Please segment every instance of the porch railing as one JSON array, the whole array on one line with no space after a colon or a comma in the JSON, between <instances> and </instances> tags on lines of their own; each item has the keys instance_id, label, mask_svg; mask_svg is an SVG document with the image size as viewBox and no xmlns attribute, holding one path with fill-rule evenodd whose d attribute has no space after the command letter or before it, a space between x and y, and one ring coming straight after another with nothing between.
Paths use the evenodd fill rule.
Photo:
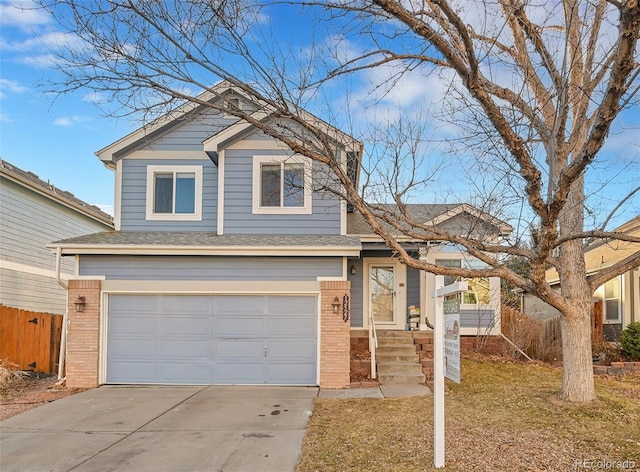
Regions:
<instances>
[{"instance_id":1,"label":"porch railing","mask_svg":"<svg viewBox=\"0 0 640 472\"><path fill-rule=\"evenodd\" d=\"M378 344L375 322L372 311L370 311L369 316L369 348L371 356L371 379L377 379L376 356L376 351Z\"/></svg>"}]
</instances>

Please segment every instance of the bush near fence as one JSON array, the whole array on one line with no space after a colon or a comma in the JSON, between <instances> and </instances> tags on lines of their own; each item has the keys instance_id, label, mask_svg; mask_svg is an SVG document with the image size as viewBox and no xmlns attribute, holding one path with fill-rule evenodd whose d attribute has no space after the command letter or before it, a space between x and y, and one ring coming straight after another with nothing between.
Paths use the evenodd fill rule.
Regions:
<instances>
[{"instance_id":1,"label":"bush near fence","mask_svg":"<svg viewBox=\"0 0 640 472\"><path fill-rule=\"evenodd\" d=\"M517 310L503 305L501 309L501 324L502 334L508 338L531 358L549 362L559 361L562 357L560 321L559 317L541 320L531 318ZM511 354L515 357L522 356L519 352L507 344L505 348L511 350Z\"/></svg>"}]
</instances>

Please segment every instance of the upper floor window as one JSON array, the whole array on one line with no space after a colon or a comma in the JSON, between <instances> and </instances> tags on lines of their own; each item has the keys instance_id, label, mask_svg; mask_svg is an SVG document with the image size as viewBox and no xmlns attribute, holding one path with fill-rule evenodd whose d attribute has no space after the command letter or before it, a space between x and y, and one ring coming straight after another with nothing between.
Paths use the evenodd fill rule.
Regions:
<instances>
[{"instance_id":1,"label":"upper floor window","mask_svg":"<svg viewBox=\"0 0 640 472\"><path fill-rule=\"evenodd\" d=\"M307 159L299 157L255 156L253 163L253 214L276 214L280 213L297 214L311 214L311 188L309 176L311 165Z\"/></svg>"},{"instance_id":2,"label":"upper floor window","mask_svg":"<svg viewBox=\"0 0 640 472\"><path fill-rule=\"evenodd\" d=\"M167 220L200 221L202 217L202 166L147 166L146 216L146 220Z\"/></svg>"}]
</instances>

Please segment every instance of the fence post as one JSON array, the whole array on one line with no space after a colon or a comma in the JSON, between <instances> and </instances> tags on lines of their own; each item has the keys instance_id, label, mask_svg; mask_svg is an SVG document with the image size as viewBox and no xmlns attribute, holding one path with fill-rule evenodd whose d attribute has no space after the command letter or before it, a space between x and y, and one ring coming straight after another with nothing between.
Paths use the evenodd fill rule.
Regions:
<instances>
[{"instance_id":1,"label":"fence post","mask_svg":"<svg viewBox=\"0 0 640 472\"><path fill-rule=\"evenodd\" d=\"M603 333L603 301L598 301L594 303L592 311L592 343L595 344L602 343L604 338Z\"/></svg>"}]
</instances>

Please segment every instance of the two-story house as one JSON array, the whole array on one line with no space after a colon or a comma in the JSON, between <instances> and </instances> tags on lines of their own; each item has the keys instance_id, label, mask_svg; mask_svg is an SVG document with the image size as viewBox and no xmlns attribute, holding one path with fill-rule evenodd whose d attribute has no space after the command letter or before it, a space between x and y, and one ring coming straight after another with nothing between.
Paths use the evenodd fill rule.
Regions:
<instances>
[{"instance_id":1,"label":"two-story house","mask_svg":"<svg viewBox=\"0 0 640 472\"><path fill-rule=\"evenodd\" d=\"M350 329L368 327L368 311L373 310L381 326L405 330L408 305L428 305L430 275L404 268L337 195L314 188L314 181L327 175L319 164L295 153L247 123L205 107L189 106L134 132L97 152L103 163L115 171L115 230L59 241L49 246L63 256L76 257L76 278L70 282L71 321L68 334L67 385L92 386L105 383L318 385L336 389L349 385ZM478 281L478 289L468 297L469 319L464 327L477 331L479 312L483 315L482 326L489 330L497 325L496 281ZM327 125L340 161L357 182L363 144ZM427 220L443 224L478 217L468 205L417 205ZM254 105L230 85L222 81L211 99L235 100L235 105L251 111ZM444 246L423 251L423 257L466 265L469 261ZM85 300L80 312L72 308L77 296Z\"/></svg>"}]
</instances>

